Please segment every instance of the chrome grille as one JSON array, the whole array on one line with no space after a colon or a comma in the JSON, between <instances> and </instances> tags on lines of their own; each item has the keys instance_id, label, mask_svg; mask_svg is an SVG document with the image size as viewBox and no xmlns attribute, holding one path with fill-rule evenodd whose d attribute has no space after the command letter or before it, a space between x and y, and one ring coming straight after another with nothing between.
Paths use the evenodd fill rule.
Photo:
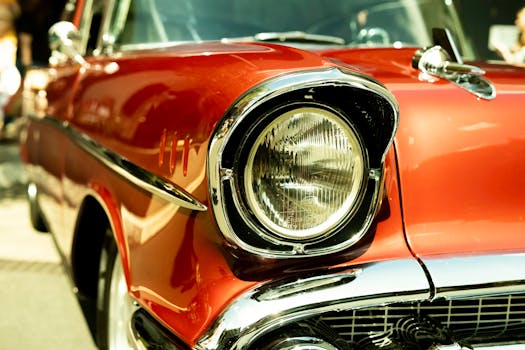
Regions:
<instances>
[{"instance_id":1,"label":"chrome grille","mask_svg":"<svg viewBox=\"0 0 525 350\"><path fill-rule=\"evenodd\" d=\"M322 321L329 326L348 342L359 342L364 339L394 333L404 319L411 317L417 319L424 317L434 321L442 327L451 331L455 338L470 342L477 342L525 339L525 295L508 295L494 297L454 300L438 300L431 302L408 304L397 304L385 306L329 313L322 316Z\"/></svg>"}]
</instances>

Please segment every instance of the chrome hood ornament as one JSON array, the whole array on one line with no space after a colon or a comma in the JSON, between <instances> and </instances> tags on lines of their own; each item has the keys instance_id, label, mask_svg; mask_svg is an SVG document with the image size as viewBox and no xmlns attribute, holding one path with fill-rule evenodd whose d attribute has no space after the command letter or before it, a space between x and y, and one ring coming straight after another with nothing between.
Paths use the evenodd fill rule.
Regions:
<instances>
[{"instance_id":1,"label":"chrome hood ornament","mask_svg":"<svg viewBox=\"0 0 525 350\"><path fill-rule=\"evenodd\" d=\"M415 54L412 61L412 66L425 74L439 78L448 80L478 97L487 100L491 100L495 98L496 92L494 85L489 80L484 77L485 71L473 65L464 64L460 57L447 29L434 29L434 38L435 46L418 50Z\"/></svg>"}]
</instances>

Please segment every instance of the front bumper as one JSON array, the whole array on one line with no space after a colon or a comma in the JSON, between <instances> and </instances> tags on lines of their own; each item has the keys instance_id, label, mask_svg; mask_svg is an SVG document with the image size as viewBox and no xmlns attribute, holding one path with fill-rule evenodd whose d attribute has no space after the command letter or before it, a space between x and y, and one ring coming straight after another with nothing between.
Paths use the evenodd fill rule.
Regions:
<instances>
[{"instance_id":1,"label":"front bumper","mask_svg":"<svg viewBox=\"0 0 525 350\"><path fill-rule=\"evenodd\" d=\"M445 272L452 267L447 263L450 259L432 259L427 268L414 259L378 262L355 267L351 269L330 270L326 273L265 283L237 298L219 317L211 328L193 347L197 350L249 349L253 348L278 349L400 349L396 344L414 343L414 347L402 347L407 349L460 350L469 348L482 350L495 349L514 350L525 349L525 271L519 271L525 264L525 255L498 255L496 267L511 262L515 268L500 274L483 274L469 273L467 266L477 271L487 271L488 263L494 264L496 257L468 257L454 261L456 268L463 269L464 277L460 286L459 271L450 271L448 279ZM291 339L307 339L323 346L265 347L274 337L284 337ZM447 282L437 287L427 279L428 271L439 276L436 283ZM164 337L171 344L177 344L168 332ZM138 338L152 337L135 332ZM180 345L173 345L172 349L186 349ZM298 325L306 325L305 332Z\"/></svg>"},{"instance_id":2,"label":"front bumper","mask_svg":"<svg viewBox=\"0 0 525 350\"><path fill-rule=\"evenodd\" d=\"M275 282L262 285L239 298L225 310L208 334L199 340L195 348L201 350L246 349L258 338L286 324L335 310L362 308L368 306L422 300L430 298L430 288L423 270L416 260L401 260L377 263L322 275Z\"/></svg>"}]
</instances>

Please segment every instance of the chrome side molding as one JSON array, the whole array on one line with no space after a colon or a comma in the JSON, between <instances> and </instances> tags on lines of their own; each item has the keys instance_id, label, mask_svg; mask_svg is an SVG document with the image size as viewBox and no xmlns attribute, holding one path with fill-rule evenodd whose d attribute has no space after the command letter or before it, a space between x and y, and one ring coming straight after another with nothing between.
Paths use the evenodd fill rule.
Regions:
<instances>
[{"instance_id":1,"label":"chrome side molding","mask_svg":"<svg viewBox=\"0 0 525 350\"><path fill-rule=\"evenodd\" d=\"M61 130L80 147L114 172L118 174L136 186L165 200L179 206L190 210L203 211L207 211L207 206L196 199L183 189L155 174L133 163L127 159L119 155L104 147L88 136L74 129L67 123L50 117L38 118L34 118L38 122L45 122Z\"/></svg>"}]
</instances>

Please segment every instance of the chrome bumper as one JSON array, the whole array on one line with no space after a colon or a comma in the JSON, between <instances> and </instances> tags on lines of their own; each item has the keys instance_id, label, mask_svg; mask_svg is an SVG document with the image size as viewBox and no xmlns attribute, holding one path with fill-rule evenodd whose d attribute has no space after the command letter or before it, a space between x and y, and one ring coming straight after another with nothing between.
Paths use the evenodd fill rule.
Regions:
<instances>
[{"instance_id":1,"label":"chrome bumper","mask_svg":"<svg viewBox=\"0 0 525 350\"><path fill-rule=\"evenodd\" d=\"M324 315L318 319L330 318L330 314L350 311L355 315L380 310L375 316L381 321L372 320L370 325L382 327L382 322L387 323L387 318L396 318L391 311L405 304L423 310L422 314L431 316L432 308L443 310L443 303L447 305L444 309L454 308L454 303L474 302L474 313L478 319L488 315L492 317L495 313L483 309L481 304L486 300L503 299L507 310L503 310L504 326L518 323L520 331L525 329L525 254L505 254L479 257L472 256L424 259L425 268L415 259L379 262L357 266L351 269L327 270L327 274L319 274L263 283L234 300L217 319L208 332L196 342L193 349L204 350L247 349L263 336L275 331L280 332L282 327ZM522 336L518 341L488 344L485 339L480 345L473 341L472 349L481 350L501 349L506 350L525 350L525 342ZM432 345L428 350L463 350L468 348L452 342L448 345ZM519 309L512 311L510 305L518 299ZM430 284L428 275L435 277ZM447 326L455 325L453 320Z\"/></svg>"},{"instance_id":2,"label":"chrome bumper","mask_svg":"<svg viewBox=\"0 0 525 350\"><path fill-rule=\"evenodd\" d=\"M398 302L418 301L430 299L430 287L426 276L421 266L415 259L380 262L328 274L264 284L235 300L221 315L208 333L197 342L195 349L200 350L246 349L254 340L285 323L305 319L312 316L337 309L353 309Z\"/></svg>"}]
</instances>

